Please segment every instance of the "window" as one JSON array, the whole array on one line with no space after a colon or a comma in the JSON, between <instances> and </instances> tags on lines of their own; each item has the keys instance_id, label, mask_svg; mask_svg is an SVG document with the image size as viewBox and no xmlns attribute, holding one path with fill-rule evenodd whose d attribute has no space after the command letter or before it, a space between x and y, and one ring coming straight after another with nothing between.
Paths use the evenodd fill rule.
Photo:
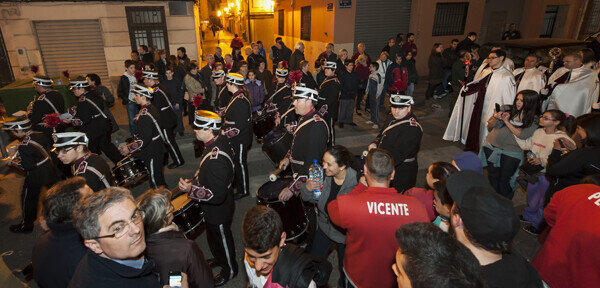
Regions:
<instances>
[{"instance_id":1,"label":"window","mask_svg":"<svg viewBox=\"0 0 600 288\"><path fill-rule=\"evenodd\" d=\"M433 27L432 36L441 36L460 35L464 34L464 30L466 21L469 3L467 2L461 2L457 3L437 3L436 8Z\"/></svg>"},{"instance_id":2,"label":"window","mask_svg":"<svg viewBox=\"0 0 600 288\"><path fill-rule=\"evenodd\" d=\"M169 12L171 16L184 15L188 15L188 13L187 2L183 1L170 1L169 3L168 1Z\"/></svg>"},{"instance_id":3,"label":"window","mask_svg":"<svg viewBox=\"0 0 600 288\"><path fill-rule=\"evenodd\" d=\"M281 9L279 10L278 11L278 34L280 35L284 35L284 11L285 10Z\"/></svg>"},{"instance_id":4,"label":"window","mask_svg":"<svg viewBox=\"0 0 600 288\"><path fill-rule=\"evenodd\" d=\"M550 5L545 8L547 9L546 10L544 16L540 33L540 37L543 38L548 38L552 37L552 35L558 12L560 6L556 5Z\"/></svg>"},{"instance_id":5,"label":"window","mask_svg":"<svg viewBox=\"0 0 600 288\"><path fill-rule=\"evenodd\" d=\"M584 39L589 36L599 31L600 31L600 0L595 0L590 2L587 10L587 16L584 22L582 31L580 32L579 39Z\"/></svg>"},{"instance_id":6,"label":"window","mask_svg":"<svg viewBox=\"0 0 600 288\"><path fill-rule=\"evenodd\" d=\"M311 27L311 6L304 6L306 7L301 7L301 40L303 40L310 41Z\"/></svg>"},{"instance_id":7,"label":"window","mask_svg":"<svg viewBox=\"0 0 600 288\"><path fill-rule=\"evenodd\" d=\"M137 46L144 45L152 47L155 51L159 49L166 49L168 53L168 38L165 18L164 7L158 6L152 7L126 7L126 12L128 24L130 39L132 50L137 50Z\"/></svg>"}]
</instances>

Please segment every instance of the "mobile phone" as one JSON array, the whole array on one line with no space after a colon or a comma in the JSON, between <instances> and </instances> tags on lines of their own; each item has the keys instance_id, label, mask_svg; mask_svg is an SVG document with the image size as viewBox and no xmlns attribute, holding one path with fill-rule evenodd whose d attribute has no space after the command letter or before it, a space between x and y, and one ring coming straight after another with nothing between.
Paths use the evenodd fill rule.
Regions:
<instances>
[{"instance_id":1,"label":"mobile phone","mask_svg":"<svg viewBox=\"0 0 600 288\"><path fill-rule=\"evenodd\" d=\"M501 110L501 106L497 103L495 103L495 110L496 112L500 112Z\"/></svg>"},{"instance_id":2,"label":"mobile phone","mask_svg":"<svg viewBox=\"0 0 600 288\"><path fill-rule=\"evenodd\" d=\"M169 286L174 287L181 287L182 281L182 276L180 272L169 271Z\"/></svg>"},{"instance_id":3,"label":"mobile phone","mask_svg":"<svg viewBox=\"0 0 600 288\"><path fill-rule=\"evenodd\" d=\"M558 138L560 139L557 139L557 140L559 144L562 149L566 149L566 147L563 142L562 139Z\"/></svg>"}]
</instances>

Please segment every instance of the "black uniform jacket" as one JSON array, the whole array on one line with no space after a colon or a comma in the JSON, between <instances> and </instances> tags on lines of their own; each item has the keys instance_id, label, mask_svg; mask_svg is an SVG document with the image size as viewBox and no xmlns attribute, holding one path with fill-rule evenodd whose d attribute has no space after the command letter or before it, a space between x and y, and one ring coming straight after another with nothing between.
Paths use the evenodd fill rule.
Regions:
<instances>
[{"instance_id":1,"label":"black uniform jacket","mask_svg":"<svg viewBox=\"0 0 600 288\"><path fill-rule=\"evenodd\" d=\"M267 111L274 113L278 112L281 118L280 125L282 126L288 124L294 127L296 126L297 116L294 110L293 106L292 91L289 85L285 84L281 84L277 83L274 89L274 91L269 98L267 105Z\"/></svg>"},{"instance_id":2,"label":"black uniform jacket","mask_svg":"<svg viewBox=\"0 0 600 288\"><path fill-rule=\"evenodd\" d=\"M66 222L58 224L47 222L50 230L43 234L37 241L33 249L32 262L34 269L34 278L39 287L67 287L80 261L87 251L79 234L72 222Z\"/></svg>"},{"instance_id":3,"label":"black uniform jacket","mask_svg":"<svg viewBox=\"0 0 600 288\"><path fill-rule=\"evenodd\" d=\"M423 133L421 127L414 114L410 113L403 118L398 120L394 119L390 121L388 125L384 126L381 133L377 137L375 141L377 147L388 151L393 157L395 166L397 170L404 162L414 162L420 147L421 140ZM404 122L389 129L388 128L400 122Z\"/></svg>"},{"instance_id":4,"label":"black uniform jacket","mask_svg":"<svg viewBox=\"0 0 600 288\"><path fill-rule=\"evenodd\" d=\"M49 155L50 140L45 134L32 131L22 139L20 144L18 147L18 156L13 165L26 171L27 175L24 184L39 187L55 183L59 177L59 173L53 162L50 153Z\"/></svg>"},{"instance_id":5,"label":"black uniform jacket","mask_svg":"<svg viewBox=\"0 0 600 288\"><path fill-rule=\"evenodd\" d=\"M232 185L234 174L233 152L225 136L218 136L211 141L206 143L201 160L200 166L192 182L192 187L188 195L189 198L200 202L202 211L204 212L204 218L207 223L216 224L216 225L226 223L232 220L234 206Z\"/></svg>"},{"instance_id":6,"label":"black uniform jacket","mask_svg":"<svg viewBox=\"0 0 600 288\"><path fill-rule=\"evenodd\" d=\"M57 90L51 90L39 95L39 97L30 103L28 109L28 117L32 124L32 129L36 131L43 132L49 136L53 133L53 128L43 127L43 117L48 114L54 114L52 113L62 114L65 112L64 101L63 97Z\"/></svg>"},{"instance_id":7,"label":"black uniform jacket","mask_svg":"<svg viewBox=\"0 0 600 288\"><path fill-rule=\"evenodd\" d=\"M96 138L109 132L111 128L109 120L104 113L104 100L96 93L92 93L88 92L80 97L75 109L74 117L71 124L75 126L80 126L80 130L85 133L90 138Z\"/></svg>"},{"instance_id":8,"label":"black uniform jacket","mask_svg":"<svg viewBox=\"0 0 600 288\"><path fill-rule=\"evenodd\" d=\"M177 125L177 120L176 115L173 109L172 100L169 94L167 89L162 85L157 88L153 94L152 105L156 107L160 111L159 113L161 120L161 127L164 129L174 129Z\"/></svg>"},{"instance_id":9,"label":"black uniform jacket","mask_svg":"<svg viewBox=\"0 0 600 288\"><path fill-rule=\"evenodd\" d=\"M215 113L220 114L218 115L223 116L225 110L231 99L231 94L228 90L225 84L221 86L217 86L216 89L217 93L217 97L215 101Z\"/></svg>"},{"instance_id":10,"label":"black uniform jacket","mask_svg":"<svg viewBox=\"0 0 600 288\"><path fill-rule=\"evenodd\" d=\"M108 164L101 156L93 153L88 153L87 155L75 161L72 166L74 176L80 176L86 179L87 185L95 192L115 185L116 184Z\"/></svg>"},{"instance_id":11,"label":"black uniform jacket","mask_svg":"<svg viewBox=\"0 0 600 288\"><path fill-rule=\"evenodd\" d=\"M115 262L114 260L102 257L89 250L83 257L78 266L68 287L71 288L80 288L84 287L89 288L156 288L161 287L158 277L154 272L154 262L151 260L146 260L141 269L138 269Z\"/></svg>"},{"instance_id":12,"label":"black uniform jacket","mask_svg":"<svg viewBox=\"0 0 600 288\"><path fill-rule=\"evenodd\" d=\"M137 140L128 144L128 148L131 153L143 160L152 158L153 157L163 157L163 154L166 152L164 143L161 132L162 128L160 125L160 116L157 108L150 104L143 107L142 108L136 118L136 123L138 131L136 135Z\"/></svg>"},{"instance_id":13,"label":"black uniform jacket","mask_svg":"<svg viewBox=\"0 0 600 288\"><path fill-rule=\"evenodd\" d=\"M232 98L224 113L222 132L230 141L233 149L238 149L237 145L241 144L248 148L252 142L251 111L251 104L247 94L246 94L244 89L240 89L232 95Z\"/></svg>"},{"instance_id":14,"label":"black uniform jacket","mask_svg":"<svg viewBox=\"0 0 600 288\"><path fill-rule=\"evenodd\" d=\"M319 111L326 117L330 117L334 119L338 119L338 108L340 93L340 83L336 76L331 77L327 77L319 87L319 100L316 107L317 111ZM322 112L326 110L326 115ZM324 105L327 105L325 110Z\"/></svg>"},{"instance_id":15,"label":"black uniform jacket","mask_svg":"<svg viewBox=\"0 0 600 288\"><path fill-rule=\"evenodd\" d=\"M290 151L290 159L292 171L295 174L299 176L304 176L308 175L308 169L315 158L320 163L322 160L323 155L326 150L329 136L328 128L324 119L314 110L299 119L294 135Z\"/></svg>"}]
</instances>

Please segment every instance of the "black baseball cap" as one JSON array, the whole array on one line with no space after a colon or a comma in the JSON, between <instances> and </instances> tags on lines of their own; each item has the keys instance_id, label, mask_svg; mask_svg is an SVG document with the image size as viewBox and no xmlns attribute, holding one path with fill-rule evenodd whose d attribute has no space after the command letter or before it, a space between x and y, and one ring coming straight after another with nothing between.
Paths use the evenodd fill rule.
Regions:
<instances>
[{"instance_id":1,"label":"black baseball cap","mask_svg":"<svg viewBox=\"0 0 600 288\"><path fill-rule=\"evenodd\" d=\"M486 247L494 246L499 243L506 242L510 242L518 232L520 227L520 223L515 213L512 201L498 194L481 174L470 170L465 170L454 173L447 178L446 182L447 190L459 209L461 218L467 229L476 242Z\"/></svg>"}]
</instances>

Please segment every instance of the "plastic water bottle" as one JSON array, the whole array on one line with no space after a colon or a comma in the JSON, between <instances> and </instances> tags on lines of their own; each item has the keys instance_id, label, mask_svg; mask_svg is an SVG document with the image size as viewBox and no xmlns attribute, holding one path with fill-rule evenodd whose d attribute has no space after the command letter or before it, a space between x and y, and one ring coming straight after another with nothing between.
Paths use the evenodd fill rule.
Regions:
<instances>
[{"instance_id":1,"label":"plastic water bottle","mask_svg":"<svg viewBox=\"0 0 600 288\"><path fill-rule=\"evenodd\" d=\"M530 150L528 150L527 153L527 159L530 160L530 161L535 159L536 158L537 158L536 154Z\"/></svg>"},{"instance_id":2,"label":"plastic water bottle","mask_svg":"<svg viewBox=\"0 0 600 288\"><path fill-rule=\"evenodd\" d=\"M318 163L317 159L313 159L313 163L309 168L308 175L309 173L309 180L315 180L319 182L321 184L323 183L323 178L324 174L323 173L323 169ZM317 189L313 190L313 194L316 201L319 199L321 195L321 185Z\"/></svg>"}]
</instances>

